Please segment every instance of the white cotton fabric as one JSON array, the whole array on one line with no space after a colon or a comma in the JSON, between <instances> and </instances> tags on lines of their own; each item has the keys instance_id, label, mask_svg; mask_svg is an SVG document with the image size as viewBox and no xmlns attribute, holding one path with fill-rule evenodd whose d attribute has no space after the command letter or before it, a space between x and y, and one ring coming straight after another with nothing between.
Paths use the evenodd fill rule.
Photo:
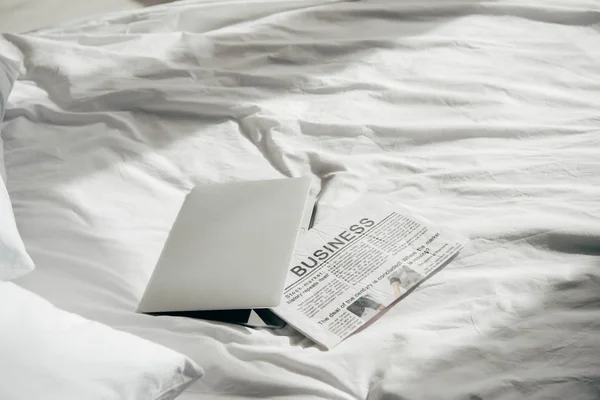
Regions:
<instances>
[{"instance_id":1,"label":"white cotton fabric","mask_svg":"<svg viewBox=\"0 0 600 400\"><path fill-rule=\"evenodd\" d=\"M28 400L35 399L58 400L132 400L145 399L168 400L176 398L178 394L201 376L201 369L186 357L162 346L59 309L40 297L10 282L0 282L0 374L2 381L0 388L0 397L4 400Z\"/></svg>"},{"instance_id":2,"label":"white cotton fabric","mask_svg":"<svg viewBox=\"0 0 600 400\"><path fill-rule=\"evenodd\" d=\"M27 252L16 225L9 195L5 184L6 174L4 163L3 146L2 137L0 136L0 281L14 279L23 275L34 269L34 264ZM19 64L5 57L0 53L0 135L3 118L6 105L15 80L18 75Z\"/></svg>"},{"instance_id":3,"label":"white cotton fabric","mask_svg":"<svg viewBox=\"0 0 600 400\"><path fill-rule=\"evenodd\" d=\"M600 364L600 271L600 101L599 8L595 1L294 1L213 1L183 1L139 12L113 15L46 30L30 36L6 35L0 45L25 64L11 97L3 133L9 187L21 233L38 268L20 283L66 309L166 345L192 357L205 368L205 377L180 396L185 400L269 397L277 399L597 399ZM407 207L472 239L455 260L372 325L325 353L288 327L281 331L256 330L196 320L136 315L134 311L186 192L196 184L302 175L312 176L312 193L320 195L317 223L367 193Z\"/></svg>"}]
</instances>

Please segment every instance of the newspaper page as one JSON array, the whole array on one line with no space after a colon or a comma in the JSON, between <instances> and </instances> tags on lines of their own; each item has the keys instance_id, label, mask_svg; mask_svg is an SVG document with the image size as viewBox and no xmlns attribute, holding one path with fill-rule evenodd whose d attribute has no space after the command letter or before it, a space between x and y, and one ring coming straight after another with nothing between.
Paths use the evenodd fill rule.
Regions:
<instances>
[{"instance_id":1,"label":"newspaper page","mask_svg":"<svg viewBox=\"0 0 600 400\"><path fill-rule=\"evenodd\" d=\"M365 204L355 207L317 226L299 238L287 278L281 304L272 311L309 338L327 349L332 348L405 294L434 272L445 265L469 241L459 234L411 214L401 207L389 206L382 207Z\"/></svg>"}]
</instances>

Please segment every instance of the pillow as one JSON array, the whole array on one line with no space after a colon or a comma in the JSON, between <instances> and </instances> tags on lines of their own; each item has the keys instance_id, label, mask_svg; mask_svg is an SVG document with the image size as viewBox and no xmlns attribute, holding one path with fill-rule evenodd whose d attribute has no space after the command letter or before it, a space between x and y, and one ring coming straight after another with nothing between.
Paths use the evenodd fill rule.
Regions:
<instances>
[{"instance_id":1,"label":"pillow","mask_svg":"<svg viewBox=\"0 0 600 400\"><path fill-rule=\"evenodd\" d=\"M3 143L0 135L0 280L8 280L16 278L34 269L34 265L26 250L22 240L18 232L14 217L10 200L5 184L6 178L3 153ZM18 73L18 64L0 56L0 125L4 115L5 105L10 91Z\"/></svg>"},{"instance_id":2,"label":"pillow","mask_svg":"<svg viewBox=\"0 0 600 400\"><path fill-rule=\"evenodd\" d=\"M29 400L33 399L56 400L123 400L153 399L166 400L173 399L201 376L201 369L188 358L165 347L59 309L40 297L10 282L0 282L0 378L0 400Z\"/></svg>"}]
</instances>

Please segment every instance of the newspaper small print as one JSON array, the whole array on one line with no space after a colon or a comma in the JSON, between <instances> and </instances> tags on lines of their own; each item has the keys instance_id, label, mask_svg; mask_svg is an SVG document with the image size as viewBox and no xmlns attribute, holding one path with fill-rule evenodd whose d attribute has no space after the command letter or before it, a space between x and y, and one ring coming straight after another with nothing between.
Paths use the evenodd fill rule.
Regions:
<instances>
[{"instance_id":1,"label":"newspaper small print","mask_svg":"<svg viewBox=\"0 0 600 400\"><path fill-rule=\"evenodd\" d=\"M438 226L427 220L411 213L402 207L373 205L373 203L362 203L328 220L312 229L299 238L287 278L281 304L272 310L279 316L316 343L327 349L334 347L433 273L448 263L463 247L469 240L452 230Z\"/></svg>"}]
</instances>

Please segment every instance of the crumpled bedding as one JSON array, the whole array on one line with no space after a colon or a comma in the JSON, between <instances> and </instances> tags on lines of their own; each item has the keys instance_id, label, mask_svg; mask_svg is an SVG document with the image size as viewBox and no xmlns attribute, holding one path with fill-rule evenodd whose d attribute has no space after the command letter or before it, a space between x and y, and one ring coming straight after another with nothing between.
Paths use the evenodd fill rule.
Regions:
<instances>
[{"instance_id":1,"label":"crumpled bedding","mask_svg":"<svg viewBox=\"0 0 600 400\"><path fill-rule=\"evenodd\" d=\"M22 73L10 97L2 131L9 190L20 232L38 269L17 282L63 308L170 347L194 358L206 370L204 378L179 397L185 400L271 397L277 399L597 399L600 395L600 103L599 5L592 1L292 1L213 1L178 2L131 13L120 13L24 35L5 35L0 41L0 51L23 63ZM401 205L468 236L472 242L445 268L369 327L329 351L322 351L289 327L279 331L256 330L205 321L140 315L134 312L186 191L197 184L303 175L312 176L312 193L320 199L316 224L367 193Z\"/></svg>"}]
</instances>

